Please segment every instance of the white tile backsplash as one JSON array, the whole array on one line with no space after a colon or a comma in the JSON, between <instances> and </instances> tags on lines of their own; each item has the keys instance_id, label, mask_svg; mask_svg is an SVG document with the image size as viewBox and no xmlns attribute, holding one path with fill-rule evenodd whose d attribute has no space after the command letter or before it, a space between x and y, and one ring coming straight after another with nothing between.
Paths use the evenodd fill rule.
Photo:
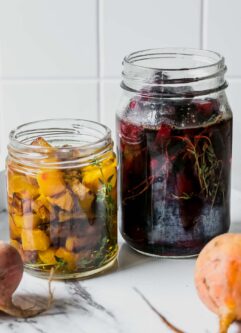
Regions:
<instances>
[{"instance_id":1,"label":"white tile backsplash","mask_svg":"<svg viewBox=\"0 0 241 333\"><path fill-rule=\"evenodd\" d=\"M3 122L1 125L1 131L3 134L2 141L1 168L3 165L6 154L6 147L10 130L23 123L48 118L66 117L75 118L81 118L93 120L97 120L98 116L97 109L97 82L81 82L49 81L24 81L16 82L15 83L5 82L0 85L0 89L2 94L1 112L3 112Z\"/></svg>"},{"instance_id":2,"label":"white tile backsplash","mask_svg":"<svg viewBox=\"0 0 241 333\"><path fill-rule=\"evenodd\" d=\"M230 85L227 91L234 113L233 170L233 185L241 190L241 153L239 141L239 134L241 126L241 114L238 109L241 104L241 45L237 37L241 29L241 1L235 0L92 0L0 0L0 167L3 168L9 131L18 124L43 118L58 117L79 117L100 120L111 128L115 139L115 114L121 93L119 86L123 57L130 52L151 47L180 46L212 49L220 52L226 57Z\"/></svg>"},{"instance_id":3,"label":"white tile backsplash","mask_svg":"<svg viewBox=\"0 0 241 333\"><path fill-rule=\"evenodd\" d=\"M96 0L6 0L0 0L0 34L1 56L0 75L7 78L26 77L34 78L51 77L93 77L97 75L97 63L96 59L97 45L97 39Z\"/></svg>"},{"instance_id":4,"label":"white tile backsplash","mask_svg":"<svg viewBox=\"0 0 241 333\"><path fill-rule=\"evenodd\" d=\"M241 76L241 46L240 42L239 37L241 30L241 1L233 0L209 0L207 3L207 9L206 13L207 17L206 21L207 27L206 32L207 36L205 36L206 42L205 48L212 49L217 51L221 53L225 56L228 69L228 75L235 76Z\"/></svg>"},{"instance_id":5,"label":"white tile backsplash","mask_svg":"<svg viewBox=\"0 0 241 333\"><path fill-rule=\"evenodd\" d=\"M200 22L201 18L200 14L201 4L199 0L130 0L123 0L119 1L107 0L101 0L102 7L101 12L102 32L100 41L103 48L101 73L103 77L108 77L119 76L121 69L121 64L124 56L133 51L156 47L177 46L200 48L200 42L201 26Z\"/></svg>"},{"instance_id":6,"label":"white tile backsplash","mask_svg":"<svg viewBox=\"0 0 241 333\"><path fill-rule=\"evenodd\" d=\"M121 94L120 81L121 80L103 80L101 83L101 119L100 117L101 122L105 123L112 131L112 134L115 141L116 138L116 113Z\"/></svg>"}]
</instances>

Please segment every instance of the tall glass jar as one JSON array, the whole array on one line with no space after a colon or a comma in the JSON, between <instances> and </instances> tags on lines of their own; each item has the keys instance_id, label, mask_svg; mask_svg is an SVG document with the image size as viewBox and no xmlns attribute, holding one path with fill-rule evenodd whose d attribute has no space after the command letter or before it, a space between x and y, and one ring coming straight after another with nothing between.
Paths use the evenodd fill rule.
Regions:
<instances>
[{"instance_id":1,"label":"tall glass jar","mask_svg":"<svg viewBox=\"0 0 241 333\"><path fill-rule=\"evenodd\" d=\"M141 253L167 257L185 257L197 255L204 245L215 236L228 231L230 223L230 177L232 138L232 115L225 92L227 85L224 76L226 69L224 58L216 52L191 49L171 49L142 50L131 54L124 59L123 78L122 84L123 94L117 116L120 200L121 233L129 245Z\"/></svg>"},{"instance_id":2,"label":"tall glass jar","mask_svg":"<svg viewBox=\"0 0 241 333\"><path fill-rule=\"evenodd\" d=\"M109 267L114 263L117 253L116 157L113 151L113 143L110 130L104 125L90 121L74 119L62 119L58 120L46 120L25 124L10 132L10 142L8 148L7 168L8 182L8 203L10 234L11 242L19 251L23 259L27 271L41 277L49 276L50 269L54 267L54 278L60 279L84 277L98 273Z\"/></svg>"}]
</instances>

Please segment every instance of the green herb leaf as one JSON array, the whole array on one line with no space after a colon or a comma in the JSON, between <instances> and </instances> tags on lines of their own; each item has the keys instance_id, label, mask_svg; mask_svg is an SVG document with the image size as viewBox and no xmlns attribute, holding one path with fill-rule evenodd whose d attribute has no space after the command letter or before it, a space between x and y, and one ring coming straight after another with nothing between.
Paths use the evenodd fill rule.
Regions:
<instances>
[{"instance_id":1,"label":"green herb leaf","mask_svg":"<svg viewBox=\"0 0 241 333\"><path fill-rule=\"evenodd\" d=\"M55 266L57 270L62 270L66 268L67 266L67 262L61 258L60 258L56 256L55 257L56 262L57 260L57 264Z\"/></svg>"},{"instance_id":2,"label":"green herb leaf","mask_svg":"<svg viewBox=\"0 0 241 333\"><path fill-rule=\"evenodd\" d=\"M107 181L109 182L113 179L114 175L113 173L112 175L108 177Z\"/></svg>"},{"instance_id":3,"label":"green herb leaf","mask_svg":"<svg viewBox=\"0 0 241 333\"><path fill-rule=\"evenodd\" d=\"M104 184L104 181L100 178L98 178L98 181L102 184Z\"/></svg>"}]
</instances>

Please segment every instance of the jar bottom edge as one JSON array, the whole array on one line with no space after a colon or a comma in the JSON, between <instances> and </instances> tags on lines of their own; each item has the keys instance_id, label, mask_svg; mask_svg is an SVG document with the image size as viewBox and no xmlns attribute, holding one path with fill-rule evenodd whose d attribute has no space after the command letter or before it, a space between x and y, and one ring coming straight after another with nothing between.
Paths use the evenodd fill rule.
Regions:
<instances>
[{"instance_id":1,"label":"jar bottom edge","mask_svg":"<svg viewBox=\"0 0 241 333\"><path fill-rule=\"evenodd\" d=\"M117 253L108 263L103 266L96 269L91 270L83 272L67 273L57 274L53 274L52 280L64 280L85 279L93 277L105 272L114 268L117 262ZM26 267L25 265L24 269L27 273L35 277L36 277L44 279L48 279L49 277L49 272L46 272Z\"/></svg>"},{"instance_id":2,"label":"jar bottom edge","mask_svg":"<svg viewBox=\"0 0 241 333\"><path fill-rule=\"evenodd\" d=\"M139 250L132 246L128 244L128 246L136 252L146 256L157 258L164 259L184 259L195 258L199 255L200 251L199 252L195 254L185 255L169 255L155 254L147 252L146 252Z\"/></svg>"}]
</instances>

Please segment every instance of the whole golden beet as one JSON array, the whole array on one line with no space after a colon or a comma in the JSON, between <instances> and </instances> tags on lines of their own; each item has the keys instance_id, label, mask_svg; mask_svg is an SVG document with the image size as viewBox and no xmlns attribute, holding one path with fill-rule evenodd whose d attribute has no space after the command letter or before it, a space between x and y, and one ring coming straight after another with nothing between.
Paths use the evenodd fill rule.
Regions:
<instances>
[{"instance_id":1,"label":"whole golden beet","mask_svg":"<svg viewBox=\"0 0 241 333\"><path fill-rule=\"evenodd\" d=\"M241 319L241 234L224 234L215 238L206 245L199 255L196 263L195 276L195 283L200 297L204 304L212 311L218 315L220 322L219 333L226 333L232 322Z\"/></svg>"}]
</instances>

